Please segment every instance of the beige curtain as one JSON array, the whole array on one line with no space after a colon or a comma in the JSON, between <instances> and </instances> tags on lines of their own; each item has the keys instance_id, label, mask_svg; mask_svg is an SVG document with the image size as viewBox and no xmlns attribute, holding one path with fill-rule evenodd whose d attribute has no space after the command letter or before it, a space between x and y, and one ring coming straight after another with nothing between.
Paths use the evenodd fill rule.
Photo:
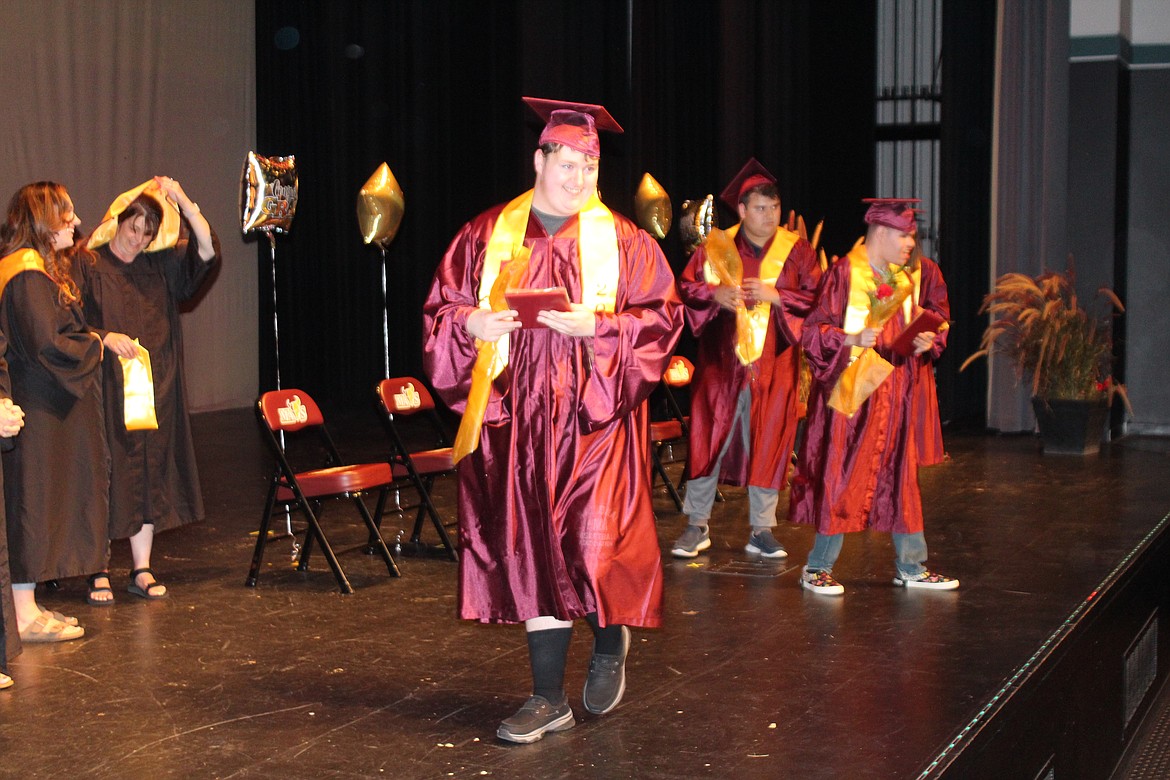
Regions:
<instances>
[{"instance_id":1,"label":"beige curtain","mask_svg":"<svg viewBox=\"0 0 1170 780\"><path fill-rule=\"evenodd\" d=\"M70 190L85 231L92 229L116 195L156 174L174 176L200 208L221 238L225 260L219 276L183 320L188 387L194 411L247 406L257 389L257 257L255 245L242 239L238 209L239 178L243 161L255 143L254 3L223 0L0 0L0 200L5 208L12 193L26 182L44 179L60 181Z\"/></svg>"}]
</instances>

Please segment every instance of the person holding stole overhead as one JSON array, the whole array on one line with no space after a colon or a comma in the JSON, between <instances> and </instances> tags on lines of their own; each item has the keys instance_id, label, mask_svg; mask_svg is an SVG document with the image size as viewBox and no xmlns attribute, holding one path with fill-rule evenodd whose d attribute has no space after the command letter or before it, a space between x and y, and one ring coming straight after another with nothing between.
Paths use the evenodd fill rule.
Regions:
<instances>
[{"instance_id":1,"label":"person holding stole overhead","mask_svg":"<svg viewBox=\"0 0 1170 780\"><path fill-rule=\"evenodd\" d=\"M603 106L524 98L546 122L533 158L535 188L474 218L458 232L437 269L424 308L424 361L436 392L464 417L454 446L459 476L459 608L461 617L488 623L525 623L533 682L532 697L496 731L502 740L527 744L576 723L563 684L573 620L585 617L594 632L593 652L583 694L585 710L598 715L611 711L623 697L630 626L653 627L661 625L662 573L650 491L647 398L664 372L681 330L682 314L669 265L655 241L627 219L604 207L597 194L600 146L597 130L622 131ZM568 310L543 309L525 322L507 301L508 290L559 288L567 292Z\"/></svg>"},{"instance_id":2,"label":"person holding stole overhead","mask_svg":"<svg viewBox=\"0 0 1170 780\"><path fill-rule=\"evenodd\" d=\"M740 222L726 231L725 252L736 253L726 265L741 266L742 285L720 271L715 249L721 244L719 234L695 251L677 283L689 324L698 339L698 365L692 393L686 497L683 508L689 523L670 551L677 558L693 558L711 545L708 526L718 482L747 486L751 530L745 549L768 558L784 558L788 554L773 535L779 492L785 485L796 433L799 380L799 343L801 320L806 315L822 273L810 242L780 225L781 206L774 177L752 157L720 195L739 214Z\"/></svg>"},{"instance_id":3,"label":"person holding stole overhead","mask_svg":"<svg viewBox=\"0 0 1170 780\"><path fill-rule=\"evenodd\" d=\"M157 176L117 197L89 240L90 262L78 262L74 269L88 324L107 348L103 375L106 432L112 456L109 539L129 539L133 564L127 591L146 600L164 599L168 590L155 576L150 564L155 534L204 519L204 511L184 383L181 305L197 295L222 259L218 239L198 206L172 177ZM127 425L123 360L134 358L145 349L151 368L156 428ZM107 569L90 574L87 601L97 607L115 602Z\"/></svg>"},{"instance_id":4,"label":"person holding stole overhead","mask_svg":"<svg viewBox=\"0 0 1170 780\"><path fill-rule=\"evenodd\" d=\"M902 587L946 590L957 588L960 581L929 571L917 471L921 461L916 435L919 418L915 397L922 362L937 359L945 347L950 306L941 273L924 272L925 261L916 268L910 265L917 227L911 199L870 199L865 217L868 227L865 238L826 272L812 310L805 322L802 341L812 373L807 434L800 450L791 491L790 522L816 525L816 539L800 580L802 588L821 595L842 595L845 589L831 576L832 568L841 551L844 533L870 529L891 533L895 552L895 584ZM940 322L934 329L919 332L903 346L897 340L920 317Z\"/></svg>"}]
</instances>

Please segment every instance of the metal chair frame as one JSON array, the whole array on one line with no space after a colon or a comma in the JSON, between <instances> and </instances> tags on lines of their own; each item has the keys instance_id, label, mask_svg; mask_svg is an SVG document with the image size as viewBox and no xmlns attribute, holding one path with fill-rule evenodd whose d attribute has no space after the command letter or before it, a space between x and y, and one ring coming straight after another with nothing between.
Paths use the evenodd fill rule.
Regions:
<instances>
[{"instance_id":1,"label":"metal chair frame","mask_svg":"<svg viewBox=\"0 0 1170 780\"><path fill-rule=\"evenodd\" d=\"M318 544L343 593L351 595L354 591L320 523L323 501L331 498L352 500L369 532L370 545L386 564L389 574L396 577L402 575L379 531L382 507L395 480L391 465L386 463L346 464L341 458L315 401L303 390L292 388L267 392L257 399L256 416L277 461L270 482L246 586L253 587L257 584L273 515L281 511L302 510L307 523L305 541L299 552L297 570L307 572L314 541ZM298 472L291 466L284 441L285 434L295 435L315 433L326 454L322 468ZM375 515L371 515L363 500L363 495L377 491L378 509Z\"/></svg>"},{"instance_id":2,"label":"metal chair frame","mask_svg":"<svg viewBox=\"0 0 1170 780\"><path fill-rule=\"evenodd\" d=\"M424 517L429 517L440 539L446 555L451 561L458 561L458 551L430 495L436 478L455 473L451 447L447 443L450 439L437 415L433 398L427 386L415 377L405 376L382 379L375 388L378 404L391 444L391 462L397 477L405 477L420 496L410 541L413 546L420 549L425 547L421 537ZM429 419L438 447L426 450L411 451L406 445L395 423L396 416L411 416L421 414ZM419 461L432 464L428 467L419 467ZM379 503L379 517L384 506Z\"/></svg>"}]
</instances>

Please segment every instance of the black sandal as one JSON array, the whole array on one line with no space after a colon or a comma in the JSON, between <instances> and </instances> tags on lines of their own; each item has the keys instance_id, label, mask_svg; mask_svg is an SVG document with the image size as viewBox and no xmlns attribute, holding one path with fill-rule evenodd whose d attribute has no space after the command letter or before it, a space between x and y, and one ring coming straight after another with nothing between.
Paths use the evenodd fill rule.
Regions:
<instances>
[{"instance_id":1,"label":"black sandal","mask_svg":"<svg viewBox=\"0 0 1170 780\"><path fill-rule=\"evenodd\" d=\"M161 594L151 594L150 589L158 587L167 587L157 579L144 588L137 585L137 577L141 574L149 574L153 577L155 577L154 573L151 568L147 567L132 570L130 583L127 588L128 592L143 599L152 600L159 600L167 597L168 593L166 590Z\"/></svg>"},{"instance_id":2,"label":"black sandal","mask_svg":"<svg viewBox=\"0 0 1170 780\"><path fill-rule=\"evenodd\" d=\"M99 578L105 578L109 584L109 571L104 571L89 575L87 579L89 590L87 596L87 603L95 607L110 606L114 604L113 589L108 585L99 588L95 583ZM112 595L107 599L99 599L95 598L95 594L108 592Z\"/></svg>"}]
</instances>

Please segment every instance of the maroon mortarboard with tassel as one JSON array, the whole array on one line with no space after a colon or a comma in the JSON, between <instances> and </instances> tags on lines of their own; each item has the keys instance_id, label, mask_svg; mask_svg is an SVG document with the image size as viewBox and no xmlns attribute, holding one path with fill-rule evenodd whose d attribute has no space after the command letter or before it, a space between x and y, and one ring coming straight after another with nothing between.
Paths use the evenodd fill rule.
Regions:
<instances>
[{"instance_id":1,"label":"maroon mortarboard with tassel","mask_svg":"<svg viewBox=\"0 0 1170 780\"><path fill-rule=\"evenodd\" d=\"M905 233L912 233L916 231L917 225L915 214L919 211L911 207L915 204L919 204L920 200L911 198L866 198L861 202L869 204L864 220L867 224L883 225Z\"/></svg>"},{"instance_id":2,"label":"maroon mortarboard with tassel","mask_svg":"<svg viewBox=\"0 0 1170 780\"><path fill-rule=\"evenodd\" d=\"M524 102L546 123L537 144L558 143L592 157L600 157L599 130L622 134L623 129L603 106L529 97L523 97Z\"/></svg>"},{"instance_id":3,"label":"maroon mortarboard with tassel","mask_svg":"<svg viewBox=\"0 0 1170 780\"><path fill-rule=\"evenodd\" d=\"M720 195L721 200L735 211L743 195L747 190L762 184L776 184L776 178L760 163L754 157L749 159L743 167L725 188Z\"/></svg>"}]
</instances>

